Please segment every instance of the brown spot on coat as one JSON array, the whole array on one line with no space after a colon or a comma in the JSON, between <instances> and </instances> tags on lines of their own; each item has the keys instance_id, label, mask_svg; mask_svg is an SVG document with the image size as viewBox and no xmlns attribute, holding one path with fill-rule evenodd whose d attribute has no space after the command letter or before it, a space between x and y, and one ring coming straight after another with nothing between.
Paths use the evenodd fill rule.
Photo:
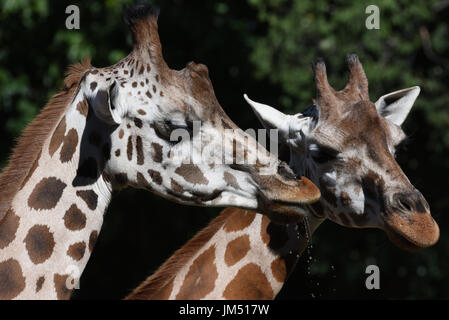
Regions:
<instances>
[{"instance_id":1,"label":"brown spot on coat","mask_svg":"<svg viewBox=\"0 0 449 320\"><path fill-rule=\"evenodd\" d=\"M243 258L244 258L250 249L250 246L249 235L243 235L228 243L226 249L224 258L225 262L228 266L231 266L235 264Z\"/></svg>"},{"instance_id":2,"label":"brown spot on coat","mask_svg":"<svg viewBox=\"0 0 449 320\"><path fill-rule=\"evenodd\" d=\"M45 280L45 278L46 277L42 276L36 281L36 293L40 291L41 290Z\"/></svg>"},{"instance_id":3,"label":"brown spot on coat","mask_svg":"<svg viewBox=\"0 0 449 320\"><path fill-rule=\"evenodd\" d=\"M83 242L78 242L71 245L69 247L67 251L67 255L74 259L74 260L79 261L84 257L85 249L86 251L86 246L85 242L81 241Z\"/></svg>"},{"instance_id":4,"label":"brown spot on coat","mask_svg":"<svg viewBox=\"0 0 449 320\"><path fill-rule=\"evenodd\" d=\"M115 152L115 156L118 157L120 156L120 149L117 149Z\"/></svg>"},{"instance_id":5,"label":"brown spot on coat","mask_svg":"<svg viewBox=\"0 0 449 320\"><path fill-rule=\"evenodd\" d=\"M88 113L88 111L89 107L86 99L84 99L78 103L76 108L79 112L82 115L86 117L87 117Z\"/></svg>"},{"instance_id":6,"label":"brown spot on coat","mask_svg":"<svg viewBox=\"0 0 449 320\"><path fill-rule=\"evenodd\" d=\"M273 276L277 281L282 283L286 281L287 275L287 269L286 264L284 259L280 257L277 257L271 264L271 269Z\"/></svg>"},{"instance_id":7,"label":"brown spot on coat","mask_svg":"<svg viewBox=\"0 0 449 320\"><path fill-rule=\"evenodd\" d=\"M134 118L134 123L136 127L141 128L143 127L143 125L142 121L138 118Z\"/></svg>"},{"instance_id":8,"label":"brown spot on coat","mask_svg":"<svg viewBox=\"0 0 449 320\"><path fill-rule=\"evenodd\" d=\"M171 179L171 189L175 192L179 194L182 194L184 191L183 187L173 179Z\"/></svg>"},{"instance_id":9,"label":"brown spot on coat","mask_svg":"<svg viewBox=\"0 0 449 320\"><path fill-rule=\"evenodd\" d=\"M133 160L132 159L133 149L132 140L132 136L130 136L128 137L127 150L127 156L129 161Z\"/></svg>"},{"instance_id":10,"label":"brown spot on coat","mask_svg":"<svg viewBox=\"0 0 449 320\"><path fill-rule=\"evenodd\" d=\"M8 300L13 299L19 295L25 288L25 279L23 275L21 267L18 261L11 258L5 261L0 262L0 300Z\"/></svg>"},{"instance_id":11,"label":"brown spot on coat","mask_svg":"<svg viewBox=\"0 0 449 320\"><path fill-rule=\"evenodd\" d=\"M256 216L256 213L246 210L243 213L242 210L238 210L230 216L226 221L224 225L224 230L227 232L233 232L245 229L246 228L251 224Z\"/></svg>"},{"instance_id":12,"label":"brown spot on coat","mask_svg":"<svg viewBox=\"0 0 449 320\"><path fill-rule=\"evenodd\" d=\"M65 116L64 116L59 123L54 132L50 141L49 146L49 152L50 156L54 156L53 155L60 146L62 143L65 135L66 127L66 121Z\"/></svg>"},{"instance_id":13,"label":"brown spot on coat","mask_svg":"<svg viewBox=\"0 0 449 320\"><path fill-rule=\"evenodd\" d=\"M15 214L14 210L10 208L6 213L4 217L0 222L0 249L4 249L15 239L17 230L19 226L20 217Z\"/></svg>"},{"instance_id":14,"label":"brown spot on coat","mask_svg":"<svg viewBox=\"0 0 449 320\"><path fill-rule=\"evenodd\" d=\"M91 82L90 85L91 92L92 91L94 91L97 86L97 82L93 81L95 82Z\"/></svg>"},{"instance_id":15,"label":"brown spot on coat","mask_svg":"<svg viewBox=\"0 0 449 320\"><path fill-rule=\"evenodd\" d=\"M152 188L150 184L142 173L138 172L137 173L137 183L139 188L142 188L148 190L152 190Z\"/></svg>"},{"instance_id":16,"label":"brown spot on coat","mask_svg":"<svg viewBox=\"0 0 449 320\"><path fill-rule=\"evenodd\" d=\"M125 130L121 129L119 131L118 137L119 135L119 139L122 139L124 135L124 131Z\"/></svg>"},{"instance_id":17,"label":"brown spot on coat","mask_svg":"<svg viewBox=\"0 0 449 320\"><path fill-rule=\"evenodd\" d=\"M153 85L152 88L153 88L153 92L156 93L157 90L155 85Z\"/></svg>"},{"instance_id":18,"label":"brown spot on coat","mask_svg":"<svg viewBox=\"0 0 449 320\"><path fill-rule=\"evenodd\" d=\"M154 182L159 185L163 184L162 183L162 178L161 174L157 171L149 169L148 172L153 182Z\"/></svg>"},{"instance_id":19,"label":"brown spot on coat","mask_svg":"<svg viewBox=\"0 0 449 320\"><path fill-rule=\"evenodd\" d=\"M188 182L195 184L208 184L209 182L208 180L203 174L199 167L194 164L185 164L183 163L174 171L181 176Z\"/></svg>"},{"instance_id":20,"label":"brown spot on coat","mask_svg":"<svg viewBox=\"0 0 449 320\"><path fill-rule=\"evenodd\" d=\"M227 285L223 293L223 298L230 300L270 300L274 298L273 290L267 278L259 266L253 263L250 263L239 270L239 271L232 281Z\"/></svg>"},{"instance_id":21,"label":"brown spot on coat","mask_svg":"<svg viewBox=\"0 0 449 320\"><path fill-rule=\"evenodd\" d=\"M162 161L162 156L163 158L162 151L163 147L160 144L156 143L153 142L151 145L153 152L152 157L154 162L161 163Z\"/></svg>"},{"instance_id":22,"label":"brown spot on coat","mask_svg":"<svg viewBox=\"0 0 449 320\"><path fill-rule=\"evenodd\" d=\"M231 186L235 189L240 189L239 185L238 184L237 180L234 175L233 175L230 173L225 171L224 174L224 179L227 184Z\"/></svg>"},{"instance_id":23,"label":"brown spot on coat","mask_svg":"<svg viewBox=\"0 0 449 320\"><path fill-rule=\"evenodd\" d=\"M145 93L147 97L151 99L152 97L151 93L148 91L145 92Z\"/></svg>"},{"instance_id":24,"label":"brown spot on coat","mask_svg":"<svg viewBox=\"0 0 449 320\"><path fill-rule=\"evenodd\" d=\"M146 112L144 110L140 109L139 108L137 112L141 115L146 115Z\"/></svg>"},{"instance_id":25,"label":"brown spot on coat","mask_svg":"<svg viewBox=\"0 0 449 320\"><path fill-rule=\"evenodd\" d=\"M54 284L56 291L58 300L66 300L70 299L73 289L69 289L67 286L69 275L66 275L54 274ZM70 285L74 286L75 285L74 280L73 278L70 284Z\"/></svg>"},{"instance_id":26,"label":"brown spot on coat","mask_svg":"<svg viewBox=\"0 0 449 320\"><path fill-rule=\"evenodd\" d=\"M98 238L98 232L96 231L92 231L89 237L89 241L88 248L89 246L89 251L92 252Z\"/></svg>"},{"instance_id":27,"label":"brown spot on coat","mask_svg":"<svg viewBox=\"0 0 449 320\"><path fill-rule=\"evenodd\" d=\"M64 137L63 144L60 154L60 159L62 163L63 163L67 162L71 160L76 150L78 143L78 135L76 130L72 128L68 132L66 136Z\"/></svg>"},{"instance_id":28,"label":"brown spot on coat","mask_svg":"<svg viewBox=\"0 0 449 320\"><path fill-rule=\"evenodd\" d=\"M47 210L52 209L56 206L59 201L66 186L62 181L54 177L49 177L47 178L43 178L34 188L31 194L28 199L28 205L32 208L36 210Z\"/></svg>"},{"instance_id":29,"label":"brown spot on coat","mask_svg":"<svg viewBox=\"0 0 449 320\"><path fill-rule=\"evenodd\" d=\"M63 219L64 219L64 224L66 228L73 231L78 230L80 230L84 228L86 224L86 217L84 213L75 205L77 204L72 204L71 206L66 212Z\"/></svg>"},{"instance_id":30,"label":"brown spot on coat","mask_svg":"<svg viewBox=\"0 0 449 320\"><path fill-rule=\"evenodd\" d=\"M137 160L137 164L139 165L143 165L144 163L144 155L143 151L142 138L139 136L137 136L136 139L136 146Z\"/></svg>"},{"instance_id":31,"label":"brown spot on coat","mask_svg":"<svg viewBox=\"0 0 449 320\"><path fill-rule=\"evenodd\" d=\"M137 82L133 82L132 85L133 88L136 88L137 86Z\"/></svg>"},{"instance_id":32,"label":"brown spot on coat","mask_svg":"<svg viewBox=\"0 0 449 320\"><path fill-rule=\"evenodd\" d=\"M192 264L176 297L176 299L188 299L197 300L204 297L214 289L216 280L218 276L217 269L214 261L215 259L215 246L212 245L195 259Z\"/></svg>"},{"instance_id":33,"label":"brown spot on coat","mask_svg":"<svg viewBox=\"0 0 449 320\"><path fill-rule=\"evenodd\" d=\"M24 240L25 245L29 256L31 261L35 264L39 264L44 262L51 257L55 244L53 233L51 233L48 226L44 225L35 225L30 228Z\"/></svg>"},{"instance_id":34,"label":"brown spot on coat","mask_svg":"<svg viewBox=\"0 0 449 320\"><path fill-rule=\"evenodd\" d=\"M98 200L98 196L95 191L91 190L78 190L76 193L80 198L84 200L90 210L95 210L97 206Z\"/></svg>"}]
</instances>

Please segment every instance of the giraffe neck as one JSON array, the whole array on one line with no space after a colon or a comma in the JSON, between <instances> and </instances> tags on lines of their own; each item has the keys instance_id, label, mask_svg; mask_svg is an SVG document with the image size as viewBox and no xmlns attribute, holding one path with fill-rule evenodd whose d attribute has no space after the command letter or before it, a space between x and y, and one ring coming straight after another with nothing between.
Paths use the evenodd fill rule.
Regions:
<instances>
[{"instance_id":1,"label":"giraffe neck","mask_svg":"<svg viewBox=\"0 0 449 320\"><path fill-rule=\"evenodd\" d=\"M105 161L101 148L95 141L89 141L89 127L95 124L95 119L89 120L87 100L80 93L67 106L61 118L48 129L49 134L18 192L14 195L4 218L0 223L0 295L0 299L68 299L87 263L103 222L103 215L110 201L111 195L111 186L98 173Z\"/></svg>"},{"instance_id":2,"label":"giraffe neck","mask_svg":"<svg viewBox=\"0 0 449 320\"><path fill-rule=\"evenodd\" d=\"M277 225L264 215L241 209L229 208L225 210L202 231L178 251L151 276L150 276L125 299L272 299L278 294L310 240L314 231L328 216L333 214L327 201L322 198L317 202L305 207L307 218L297 224ZM296 165L302 154L291 153L290 165L298 176L306 176L316 184L319 179L319 173L316 167Z\"/></svg>"},{"instance_id":3,"label":"giraffe neck","mask_svg":"<svg viewBox=\"0 0 449 320\"><path fill-rule=\"evenodd\" d=\"M126 299L272 299L278 294L286 280L308 243L314 231L323 220L311 215L305 220L297 224L279 225L272 223L266 216L242 209L228 208L205 229L174 254L154 275L150 277L129 295ZM215 224L215 230L204 231ZM176 268L172 267L180 264L183 266Z\"/></svg>"}]
</instances>

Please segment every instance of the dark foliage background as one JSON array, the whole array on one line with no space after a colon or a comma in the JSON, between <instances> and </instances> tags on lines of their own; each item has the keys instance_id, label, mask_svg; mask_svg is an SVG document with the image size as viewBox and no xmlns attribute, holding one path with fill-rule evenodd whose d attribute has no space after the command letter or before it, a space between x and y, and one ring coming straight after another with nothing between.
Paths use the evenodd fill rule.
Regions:
<instances>
[{"instance_id":1,"label":"dark foliage background","mask_svg":"<svg viewBox=\"0 0 449 320\"><path fill-rule=\"evenodd\" d=\"M283 299L314 298L449 298L449 235L446 231L448 202L447 189L449 174L449 92L448 87L449 51L448 30L449 2L444 0L411 1L289 0L199 1L153 1L160 8L159 29L166 61L173 69L181 69L190 60L207 64L218 99L227 113L243 129L261 127L242 98L244 91L257 100L277 106L285 112L297 112L310 103L314 95L310 62L319 56L325 57L331 83L340 89L346 82L344 59L347 52L357 53L363 63L370 82L371 101L375 101L382 94L414 85L420 85L423 90L404 126L413 139L408 151L398 160L415 186L423 192L441 229L441 240L434 247L412 254L396 249L381 231L348 229L327 221L317 231L313 240L313 246L304 257L278 298ZM121 19L124 5L133 1L117 0L87 1L0 0L0 159L3 167L16 137L61 85L65 68L70 64L88 56L92 57L92 64L99 67L113 64L131 50L131 39ZM174 251L208 223L221 210L180 206L143 191L127 189L115 197L107 213L99 241L81 280L81 289L74 294L75 299L100 298L121 298L161 264ZM367 264L378 264L381 272L381 290L369 291L364 287ZM70 4L78 5L81 12L81 30L65 29L65 8ZM365 9L371 3L380 8L380 30L366 30L365 25Z\"/></svg>"}]
</instances>

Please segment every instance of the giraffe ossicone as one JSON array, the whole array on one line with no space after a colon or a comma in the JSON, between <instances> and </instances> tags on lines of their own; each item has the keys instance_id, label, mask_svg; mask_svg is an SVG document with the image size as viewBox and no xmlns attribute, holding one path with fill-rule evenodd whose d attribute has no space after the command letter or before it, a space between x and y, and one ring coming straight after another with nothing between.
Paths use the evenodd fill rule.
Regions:
<instances>
[{"instance_id":1,"label":"giraffe ossicone","mask_svg":"<svg viewBox=\"0 0 449 320\"><path fill-rule=\"evenodd\" d=\"M258 153L259 146L254 138L237 130L223 142L232 147L225 149L233 157L234 145L247 143L247 152L257 154L257 165L217 163L187 164L171 161L170 152L182 148L193 151L183 153L187 158L199 150L191 147L192 141L170 141L171 132L181 127L189 131L192 121L201 121L201 134L204 142L212 145L221 138L226 128L238 129L226 115L216 99L206 66L193 63L178 71L169 68L163 58L157 28L157 15L150 5L137 5L129 9L125 19L133 35L134 49L128 56L111 67L93 68L88 60L70 67L62 91L54 96L32 123L26 128L14 150L8 166L0 177L0 299L67 299L87 263L102 226L103 217L114 191L129 186L146 189L171 200L190 205L215 206L234 206L260 210L283 221L299 218L305 210L299 206L318 200L320 193L316 186L306 178L297 180L285 164L266 151ZM268 176L260 174L258 163L275 163L276 172Z\"/></svg>"},{"instance_id":2,"label":"giraffe ossicone","mask_svg":"<svg viewBox=\"0 0 449 320\"><path fill-rule=\"evenodd\" d=\"M431 216L429 208L423 197L410 183L394 159L398 146L406 137L400 127L410 110L420 91L419 86L393 92L383 96L374 104L369 102L367 80L360 63L355 55L348 55L350 73L349 82L344 90L337 92L327 83L324 62L315 63L318 102L302 113L287 115L269 106L255 102L244 96L265 127L280 129L280 143L288 146L290 150L290 165L297 175L305 175L321 187L322 196L319 202L309 205L306 216L298 224L278 225L265 216L241 209L226 209L184 246L178 250L154 273L128 295L127 299L272 299L278 294L310 240L315 230L326 218L348 227L364 228L371 227L383 229L398 247L408 250L417 250L435 244L439 236L439 228Z\"/></svg>"}]
</instances>

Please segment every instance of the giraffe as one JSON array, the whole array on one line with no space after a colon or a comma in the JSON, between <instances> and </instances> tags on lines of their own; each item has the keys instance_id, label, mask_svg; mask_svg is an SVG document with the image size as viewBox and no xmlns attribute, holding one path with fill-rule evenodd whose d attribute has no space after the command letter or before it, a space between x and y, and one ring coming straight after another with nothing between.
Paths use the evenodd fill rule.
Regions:
<instances>
[{"instance_id":1,"label":"giraffe","mask_svg":"<svg viewBox=\"0 0 449 320\"><path fill-rule=\"evenodd\" d=\"M6 168L0 176L0 299L68 299L91 254L102 225L103 217L114 192L128 186L145 189L173 201L189 205L212 206L234 206L262 211L276 219L288 221L298 219L304 212L300 205L315 201L321 196L316 186L306 178L298 180L287 166L260 146L255 139L241 131L225 114L215 97L206 66L192 62L180 71L169 69L163 58L157 28L157 14L149 5L138 5L128 9L124 19L132 32L134 47L129 55L112 66L101 68L92 67L88 60L71 67L64 81L64 88L50 100L48 104L22 134ZM171 139L175 130L200 135L212 150L218 148L217 140L232 146L224 151L224 156L236 156L235 144L247 143L247 154L256 154L256 164L224 163L207 158L198 164L185 161L194 156L199 146L192 146L193 139ZM274 163L274 172L268 174L260 169L267 163ZM201 122L201 128L194 133L194 121ZM234 129L232 135L225 135L225 129Z\"/></svg>"},{"instance_id":2,"label":"giraffe","mask_svg":"<svg viewBox=\"0 0 449 320\"><path fill-rule=\"evenodd\" d=\"M149 277L130 293L125 300L162 300L171 299L184 300L217 299L237 300L246 299L252 300L267 299L273 299L279 292L303 251L307 246L313 232L323 220L307 214L299 223L281 224L273 223L269 218L253 211L235 208L226 208L192 239L174 253L154 274Z\"/></svg>"},{"instance_id":3,"label":"giraffe","mask_svg":"<svg viewBox=\"0 0 449 320\"><path fill-rule=\"evenodd\" d=\"M356 55L347 55L347 61L350 72L349 81L344 90L336 92L327 82L324 62L319 61L313 65L317 94L317 103L308 108L305 112L293 115L286 115L269 106L257 103L244 96L265 127L274 127L280 130L280 143L288 146L290 151L290 165L297 174L303 174L319 185L322 195L320 201L307 206L309 210L301 222L284 225L276 224L267 217L248 210L229 208L225 210L132 292L126 299L272 299L278 294L318 226L326 219L347 227L363 228L370 227L383 229L391 240L400 248L412 251L433 245L439 239L439 228L431 216L428 205L423 196L411 184L394 159L398 145L406 138L400 126L405 119L420 91L418 86L383 95L375 104L369 102L367 81L363 68Z\"/></svg>"}]
</instances>

